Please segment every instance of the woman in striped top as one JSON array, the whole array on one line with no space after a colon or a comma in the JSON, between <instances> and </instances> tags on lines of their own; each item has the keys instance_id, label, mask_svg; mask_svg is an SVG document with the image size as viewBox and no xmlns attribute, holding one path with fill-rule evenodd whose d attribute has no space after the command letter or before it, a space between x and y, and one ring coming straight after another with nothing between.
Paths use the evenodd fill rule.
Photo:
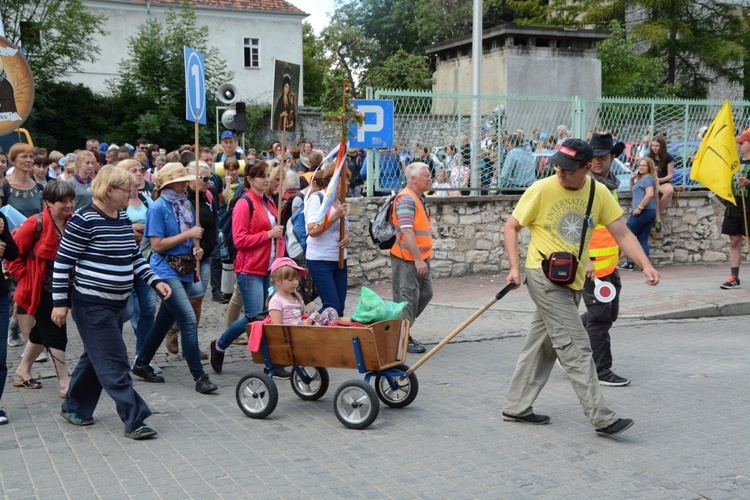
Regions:
<instances>
[{"instance_id":1,"label":"woman in striped top","mask_svg":"<svg viewBox=\"0 0 750 500\"><path fill-rule=\"evenodd\" d=\"M83 343L84 351L74 371L60 415L72 424L82 426L94 424L93 415L103 388L114 401L118 414L125 425L125 438L144 439L155 435L156 431L144 422L152 414L148 406L134 388L125 344L122 335L124 312L135 274L157 290L167 300L171 295L171 288L153 273L136 246L130 222L124 210L135 185L135 179L130 173L112 166L103 167L92 184L93 202L77 211L69 222L60 244L53 271L53 301L52 320L59 326L65 323L69 304L73 302L72 314ZM68 283L70 272L75 269L73 296L68 296Z\"/></svg>"}]
</instances>

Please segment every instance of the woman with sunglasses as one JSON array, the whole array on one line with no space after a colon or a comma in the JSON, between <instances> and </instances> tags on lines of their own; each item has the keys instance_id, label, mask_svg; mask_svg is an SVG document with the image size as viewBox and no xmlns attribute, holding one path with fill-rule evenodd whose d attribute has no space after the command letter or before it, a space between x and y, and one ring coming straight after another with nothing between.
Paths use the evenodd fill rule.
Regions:
<instances>
[{"instance_id":1,"label":"woman with sunglasses","mask_svg":"<svg viewBox=\"0 0 750 500\"><path fill-rule=\"evenodd\" d=\"M193 179L188 183L187 198L195 207L196 189L199 194L199 222L204 231L203 236L200 241L200 247L203 251L203 257L200 262L199 275L200 281L194 283L189 292L188 297L196 318L196 324L200 323L202 304L209 283L212 260L211 256L217 244L218 218L218 201L209 190L211 175L210 167L204 162L199 161L199 174L197 182L195 178L195 162L191 162L186 168ZM179 336L179 325L175 324L167 333L165 343L168 351L173 354L177 354L179 350L178 340ZM208 360L208 355L199 349L200 360Z\"/></svg>"}]
</instances>

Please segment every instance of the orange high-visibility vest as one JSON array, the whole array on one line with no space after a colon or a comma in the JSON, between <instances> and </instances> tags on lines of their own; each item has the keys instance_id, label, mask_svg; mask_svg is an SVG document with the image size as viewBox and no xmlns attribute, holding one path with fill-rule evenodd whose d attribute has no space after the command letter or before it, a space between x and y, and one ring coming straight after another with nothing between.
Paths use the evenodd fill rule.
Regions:
<instances>
[{"instance_id":1,"label":"orange high-visibility vest","mask_svg":"<svg viewBox=\"0 0 750 500\"><path fill-rule=\"evenodd\" d=\"M412 229L413 229L422 260L427 260L431 255L431 251L433 244L430 231L430 221L420 196L408 187L406 187L395 198L393 204L394 209L391 215L394 226L400 230L398 219L396 215L396 209L398 201L402 196L408 195L413 197L417 206ZM405 261L414 261L414 258L404 244L403 236L399 230L396 240L391 250L391 254Z\"/></svg>"},{"instance_id":2,"label":"orange high-visibility vest","mask_svg":"<svg viewBox=\"0 0 750 500\"><path fill-rule=\"evenodd\" d=\"M614 239L604 225L597 225L592 234L589 249L589 256L594 267L596 276L599 278L612 274L615 270L617 266L619 258L619 247ZM617 192L613 191L613 196L618 199Z\"/></svg>"}]
</instances>

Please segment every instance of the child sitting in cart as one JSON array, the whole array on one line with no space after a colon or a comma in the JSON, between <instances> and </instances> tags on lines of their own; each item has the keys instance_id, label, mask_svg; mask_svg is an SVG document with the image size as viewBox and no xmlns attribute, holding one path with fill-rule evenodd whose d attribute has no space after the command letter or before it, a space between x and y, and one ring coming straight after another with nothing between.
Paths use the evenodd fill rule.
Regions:
<instances>
[{"instance_id":1,"label":"child sitting in cart","mask_svg":"<svg viewBox=\"0 0 750 500\"><path fill-rule=\"evenodd\" d=\"M339 317L335 309L327 308L308 317L304 317L304 303L297 289L299 285L300 277L308 275L308 271L298 265L290 258L286 257L275 260L272 265L270 277L275 290L268 303L269 316L272 324L299 325L311 325L328 326L339 322Z\"/></svg>"}]
</instances>

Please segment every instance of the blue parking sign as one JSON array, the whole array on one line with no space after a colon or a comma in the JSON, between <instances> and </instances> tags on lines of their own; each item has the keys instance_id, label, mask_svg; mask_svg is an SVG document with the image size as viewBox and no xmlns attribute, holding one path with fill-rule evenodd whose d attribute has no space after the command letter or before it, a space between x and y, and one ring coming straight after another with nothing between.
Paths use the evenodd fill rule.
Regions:
<instances>
[{"instance_id":1,"label":"blue parking sign","mask_svg":"<svg viewBox=\"0 0 750 500\"><path fill-rule=\"evenodd\" d=\"M206 123L207 107L205 81L205 63L203 54L188 47L184 46L186 97L186 120L196 122L205 125Z\"/></svg>"},{"instance_id":2,"label":"blue parking sign","mask_svg":"<svg viewBox=\"0 0 750 500\"><path fill-rule=\"evenodd\" d=\"M351 121L349 131L349 146L356 148L388 148L393 146L394 138L394 104L392 100L353 100L353 107L364 115L364 121L361 125Z\"/></svg>"}]
</instances>

